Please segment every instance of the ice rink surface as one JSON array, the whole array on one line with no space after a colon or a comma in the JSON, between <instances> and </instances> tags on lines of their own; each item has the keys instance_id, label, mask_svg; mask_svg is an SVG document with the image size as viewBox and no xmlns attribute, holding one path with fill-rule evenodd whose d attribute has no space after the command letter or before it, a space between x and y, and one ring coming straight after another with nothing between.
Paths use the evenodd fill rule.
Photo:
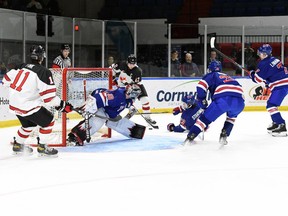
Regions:
<instances>
[{"instance_id":1,"label":"ice rink surface","mask_svg":"<svg viewBox=\"0 0 288 216\"><path fill-rule=\"evenodd\" d=\"M244 112L239 115L227 145L219 150L218 138L225 119L222 115L216 122L212 123L205 135L204 141L196 138L196 144L188 147L180 146L187 134L170 133L165 129L168 122L179 123L180 116L174 116L170 114L156 114L152 117L157 120L160 126L160 130L147 130L143 140L129 140L118 134L114 134L113 138L80 147L59 148L59 158L38 158L36 151L31 157L20 157L12 156L12 151L9 142L17 128L8 128L0 130L2 141L0 147L0 208L1 216L61 216L97 216L224 216L288 216L288 137L272 137L266 132L266 128L271 122L268 112ZM136 116L131 119L138 123L145 123L140 116ZM288 112L282 112L284 117L288 122Z\"/></svg>"}]
</instances>

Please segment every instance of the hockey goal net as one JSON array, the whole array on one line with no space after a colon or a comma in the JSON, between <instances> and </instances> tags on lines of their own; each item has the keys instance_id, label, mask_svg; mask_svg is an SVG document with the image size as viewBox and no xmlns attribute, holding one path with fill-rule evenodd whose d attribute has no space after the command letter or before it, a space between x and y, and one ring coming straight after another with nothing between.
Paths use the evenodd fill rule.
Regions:
<instances>
[{"instance_id":1,"label":"hockey goal net","mask_svg":"<svg viewBox=\"0 0 288 216\"><path fill-rule=\"evenodd\" d=\"M101 88L112 89L112 68L65 68L63 69L50 69L53 75L53 77L56 87L57 91L57 95L63 100L70 102L74 107L78 107L82 105L91 92L97 88ZM68 113L68 114L56 111L54 108L48 108L54 113L55 123L49 144L49 146L59 147L63 147L67 146L67 135L70 131L79 121L83 119L82 116L75 112ZM92 141L101 137L111 137L111 129L105 128L105 125L100 131L93 136L91 136ZM35 130L35 134L31 136L31 139L37 139L37 130ZM35 143L34 141L31 143Z\"/></svg>"}]
</instances>

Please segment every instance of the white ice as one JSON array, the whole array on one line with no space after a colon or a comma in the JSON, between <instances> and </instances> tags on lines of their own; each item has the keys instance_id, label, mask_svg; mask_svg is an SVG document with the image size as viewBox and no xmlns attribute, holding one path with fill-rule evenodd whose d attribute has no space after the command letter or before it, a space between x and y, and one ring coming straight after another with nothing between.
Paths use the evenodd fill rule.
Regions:
<instances>
[{"instance_id":1,"label":"white ice","mask_svg":"<svg viewBox=\"0 0 288 216\"><path fill-rule=\"evenodd\" d=\"M204 141L197 139L194 145L187 147L180 146L187 134L177 134L166 131L166 123L171 122L178 123L180 117L169 114L156 114L152 116L159 122L160 130L147 130L143 140L129 140L117 134L111 139L81 147L59 148L59 158L38 158L36 153L29 157L13 157L9 142L17 127L1 129L0 162L0 216L49 216L53 215L60 216L119 216L251 216L288 216L288 137L272 137L266 132L266 128L271 121L267 112L244 112L239 115L227 146L219 150L218 138L225 118L221 116L216 122L212 123L205 135ZM141 116L136 116L132 118L138 123L144 123ZM283 111L283 115L288 122L288 113Z\"/></svg>"}]
</instances>

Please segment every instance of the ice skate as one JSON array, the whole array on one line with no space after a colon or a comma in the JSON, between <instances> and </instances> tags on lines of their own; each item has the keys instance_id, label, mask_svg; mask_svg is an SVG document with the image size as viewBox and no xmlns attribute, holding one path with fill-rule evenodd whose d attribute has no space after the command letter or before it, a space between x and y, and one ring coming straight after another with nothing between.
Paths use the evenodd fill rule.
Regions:
<instances>
[{"instance_id":1,"label":"ice skate","mask_svg":"<svg viewBox=\"0 0 288 216\"><path fill-rule=\"evenodd\" d=\"M22 144L16 142L16 140L14 140L13 146L12 151L13 149L13 154L18 155L31 155L33 153L33 149L30 146Z\"/></svg>"},{"instance_id":2,"label":"ice skate","mask_svg":"<svg viewBox=\"0 0 288 216\"><path fill-rule=\"evenodd\" d=\"M83 146L83 142L79 139L77 139L77 138L73 133L69 133L68 136L67 141L67 145L70 146Z\"/></svg>"},{"instance_id":3,"label":"ice skate","mask_svg":"<svg viewBox=\"0 0 288 216\"><path fill-rule=\"evenodd\" d=\"M188 146L192 145L194 140L196 137L197 136L193 133L189 136L187 136L187 137L182 145L184 146Z\"/></svg>"},{"instance_id":4,"label":"ice skate","mask_svg":"<svg viewBox=\"0 0 288 216\"><path fill-rule=\"evenodd\" d=\"M276 129L278 126L279 125L274 122L272 122L272 123L267 129L267 131L270 135L272 132L272 130Z\"/></svg>"},{"instance_id":5,"label":"ice skate","mask_svg":"<svg viewBox=\"0 0 288 216\"><path fill-rule=\"evenodd\" d=\"M223 146L228 144L227 140L227 136L228 137L225 129L222 129L222 130L220 134L219 143L221 144L220 148L223 147Z\"/></svg>"},{"instance_id":6,"label":"ice skate","mask_svg":"<svg viewBox=\"0 0 288 216\"><path fill-rule=\"evenodd\" d=\"M282 124L277 125L277 128L273 129L271 133L273 135L271 136L278 137L283 137L287 136L287 131L286 126L283 122Z\"/></svg>"},{"instance_id":7,"label":"ice skate","mask_svg":"<svg viewBox=\"0 0 288 216\"><path fill-rule=\"evenodd\" d=\"M39 154L40 157L44 156L49 157L58 157L58 150L54 149L56 148L51 148L49 147L45 144L38 144L37 150Z\"/></svg>"}]
</instances>

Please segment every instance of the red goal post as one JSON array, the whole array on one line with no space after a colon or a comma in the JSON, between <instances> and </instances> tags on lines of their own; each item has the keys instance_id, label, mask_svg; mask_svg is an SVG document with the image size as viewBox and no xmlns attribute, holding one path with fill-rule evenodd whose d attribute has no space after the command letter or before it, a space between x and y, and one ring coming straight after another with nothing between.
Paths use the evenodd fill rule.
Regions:
<instances>
[{"instance_id":1,"label":"red goal post","mask_svg":"<svg viewBox=\"0 0 288 216\"><path fill-rule=\"evenodd\" d=\"M91 92L97 88L101 88L112 89L112 68L73 68L55 69L53 68L49 70L52 72L57 91L57 94L61 99L69 102L75 107L81 106L85 101L88 96ZM68 144L66 142L68 131L78 123L81 119L81 116L80 116L74 112L68 114L64 113L60 113L53 108L49 109L54 113L55 119L55 125L51 137L53 137L49 146L60 147L64 147ZM107 129L102 136L111 137L111 129ZM70 122L74 117L78 117L78 120L72 124ZM54 137L57 137L54 141Z\"/></svg>"}]
</instances>

